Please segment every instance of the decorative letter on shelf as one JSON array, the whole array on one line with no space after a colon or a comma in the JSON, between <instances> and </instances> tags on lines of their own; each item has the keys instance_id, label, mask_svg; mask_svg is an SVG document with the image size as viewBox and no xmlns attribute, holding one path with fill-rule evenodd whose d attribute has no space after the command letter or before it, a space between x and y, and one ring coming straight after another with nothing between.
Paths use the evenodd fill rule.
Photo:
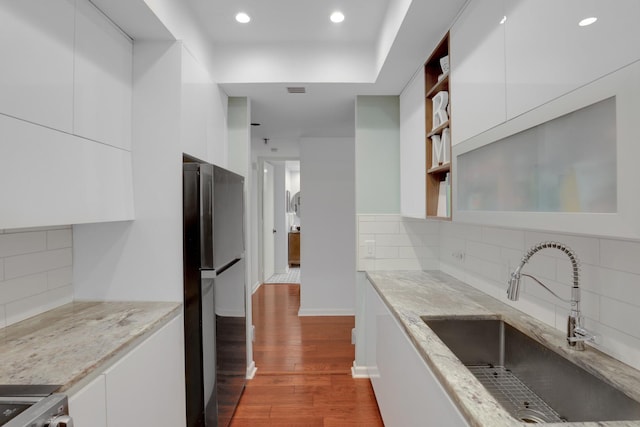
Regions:
<instances>
[{"instance_id":1,"label":"decorative letter on shelf","mask_svg":"<svg viewBox=\"0 0 640 427\"><path fill-rule=\"evenodd\" d=\"M448 163L452 160L450 159L451 147L451 131L448 127L443 130L441 139L442 151L442 163Z\"/></svg>"},{"instance_id":2,"label":"decorative letter on shelf","mask_svg":"<svg viewBox=\"0 0 640 427\"><path fill-rule=\"evenodd\" d=\"M432 163L431 167L437 167L443 163L443 146L442 141L440 135L434 135L431 137L432 143Z\"/></svg>"},{"instance_id":3,"label":"decorative letter on shelf","mask_svg":"<svg viewBox=\"0 0 640 427\"><path fill-rule=\"evenodd\" d=\"M448 91L440 91L434 96L432 100L433 104L433 129L437 128L448 120L448 116L446 110L448 103Z\"/></svg>"}]
</instances>

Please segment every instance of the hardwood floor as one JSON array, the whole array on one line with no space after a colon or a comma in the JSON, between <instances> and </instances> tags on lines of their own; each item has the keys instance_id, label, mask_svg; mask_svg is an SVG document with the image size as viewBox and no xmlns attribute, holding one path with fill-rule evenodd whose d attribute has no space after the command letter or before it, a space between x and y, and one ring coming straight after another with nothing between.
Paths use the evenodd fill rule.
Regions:
<instances>
[{"instance_id":1,"label":"hardwood floor","mask_svg":"<svg viewBox=\"0 0 640 427\"><path fill-rule=\"evenodd\" d=\"M256 327L256 340L254 344L254 359L258 368L256 377L248 382L229 427L260 427L264 426L293 427L384 427L369 379L353 379L350 371L354 357L354 347L351 343L351 330L354 326L354 318L350 316L320 317L297 317L300 300L299 285L283 284L262 285L253 296L253 322Z\"/></svg>"}]
</instances>

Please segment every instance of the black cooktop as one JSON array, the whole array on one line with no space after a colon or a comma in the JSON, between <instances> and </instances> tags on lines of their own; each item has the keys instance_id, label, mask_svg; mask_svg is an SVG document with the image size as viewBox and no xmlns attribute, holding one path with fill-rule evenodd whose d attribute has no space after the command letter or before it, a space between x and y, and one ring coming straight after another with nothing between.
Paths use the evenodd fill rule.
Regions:
<instances>
[{"instance_id":1,"label":"black cooktop","mask_svg":"<svg viewBox=\"0 0 640 427\"><path fill-rule=\"evenodd\" d=\"M4 425L21 413L30 407L33 403L21 403L5 402L0 404L0 426Z\"/></svg>"},{"instance_id":2,"label":"black cooktop","mask_svg":"<svg viewBox=\"0 0 640 427\"><path fill-rule=\"evenodd\" d=\"M4 425L34 404L39 400L51 394L61 387L58 385L0 385L0 426Z\"/></svg>"},{"instance_id":3,"label":"black cooktop","mask_svg":"<svg viewBox=\"0 0 640 427\"><path fill-rule=\"evenodd\" d=\"M7 397L45 397L53 393L60 388L60 385L8 385L0 384L0 398Z\"/></svg>"}]
</instances>

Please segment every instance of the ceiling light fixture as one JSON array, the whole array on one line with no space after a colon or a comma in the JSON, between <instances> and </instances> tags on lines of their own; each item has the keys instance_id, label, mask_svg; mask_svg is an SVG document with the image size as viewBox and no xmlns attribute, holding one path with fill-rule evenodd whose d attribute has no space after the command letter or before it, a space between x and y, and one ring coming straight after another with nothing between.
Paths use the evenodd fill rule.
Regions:
<instances>
[{"instance_id":1,"label":"ceiling light fixture","mask_svg":"<svg viewBox=\"0 0 640 427\"><path fill-rule=\"evenodd\" d=\"M334 11L330 16L330 20L335 23L339 23L343 22L345 18L344 14L338 11Z\"/></svg>"},{"instance_id":2,"label":"ceiling light fixture","mask_svg":"<svg viewBox=\"0 0 640 427\"><path fill-rule=\"evenodd\" d=\"M587 26L588 26L596 22L598 18L596 17L588 17L583 19L577 24L582 27Z\"/></svg>"},{"instance_id":3,"label":"ceiling light fixture","mask_svg":"<svg viewBox=\"0 0 640 427\"><path fill-rule=\"evenodd\" d=\"M241 12L235 16L236 21L240 23L246 23L250 22L251 18L250 17L247 13Z\"/></svg>"}]
</instances>

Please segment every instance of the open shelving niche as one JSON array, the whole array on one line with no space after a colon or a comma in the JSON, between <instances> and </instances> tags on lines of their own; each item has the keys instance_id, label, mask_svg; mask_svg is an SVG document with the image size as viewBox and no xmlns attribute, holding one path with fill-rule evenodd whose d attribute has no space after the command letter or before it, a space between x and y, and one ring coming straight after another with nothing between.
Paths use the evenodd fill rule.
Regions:
<instances>
[{"instance_id":1,"label":"open shelving niche","mask_svg":"<svg viewBox=\"0 0 640 427\"><path fill-rule=\"evenodd\" d=\"M432 136L438 136L442 139L443 132L448 128L451 133L451 118L449 77L450 71L443 72L440 59L449 55L449 34L447 33L434 50L424 65L425 83L425 92L426 162L426 217L451 220L451 148L450 137L448 145L444 148L447 152L444 156L445 161L434 163ZM442 91L446 91L448 95L447 108L446 108L448 119L434 128L433 123L433 98ZM445 197L441 196L441 186L445 186L443 192Z\"/></svg>"}]
</instances>

